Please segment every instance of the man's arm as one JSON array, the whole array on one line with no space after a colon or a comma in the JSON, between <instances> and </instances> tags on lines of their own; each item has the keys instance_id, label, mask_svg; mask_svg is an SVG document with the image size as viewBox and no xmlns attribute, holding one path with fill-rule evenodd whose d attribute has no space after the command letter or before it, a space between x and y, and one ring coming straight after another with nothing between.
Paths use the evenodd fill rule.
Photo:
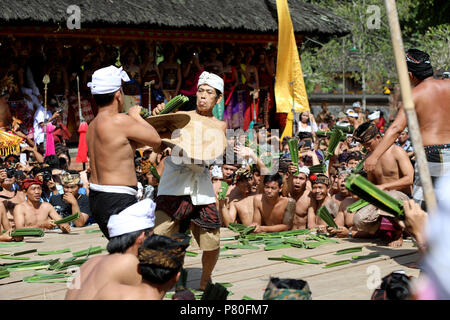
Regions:
<instances>
[{"instance_id":1,"label":"man's arm","mask_svg":"<svg viewBox=\"0 0 450 320\"><path fill-rule=\"evenodd\" d=\"M0 230L7 230L11 229L11 226L9 221L7 217L6 210L5 206L4 205L2 201L0 204L0 221L2 228L0 228Z\"/></svg>"},{"instance_id":2,"label":"man's arm","mask_svg":"<svg viewBox=\"0 0 450 320\"><path fill-rule=\"evenodd\" d=\"M260 201L256 198L258 197L256 195L253 200L253 210L254 212L253 217L253 221L252 225L259 226L262 224L262 218L258 203Z\"/></svg>"},{"instance_id":3,"label":"man's arm","mask_svg":"<svg viewBox=\"0 0 450 320\"><path fill-rule=\"evenodd\" d=\"M344 226L345 226L345 212L347 204L345 200L341 202L338 213L335 219L334 220L335 222L339 227Z\"/></svg>"},{"instance_id":4,"label":"man's arm","mask_svg":"<svg viewBox=\"0 0 450 320\"><path fill-rule=\"evenodd\" d=\"M42 205L45 206L43 205L47 206L48 214L48 216L51 220L53 225L56 226L53 222L53 221L62 219L62 217L57 213L55 209L51 204L47 203L43 203ZM59 227L63 233L68 233L70 232L70 228L69 224L65 223L66 224L60 224Z\"/></svg>"},{"instance_id":5,"label":"man's arm","mask_svg":"<svg viewBox=\"0 0 450 320\"><path fill-rule=\"evenodd\" d=\"M65 193L63 196L63 200L71 205L72 213L73 214L77 213L78 211L80 214L80 218L74 221L75 226L78 227L83 227L86 223L89 218L89 214L84 211L89 211L89 207L86 208L86 204L85 206L84 204L82 209L77 199L74 197L72 193Z\"/></svg>"},{"instance_id":6,"label":"man's arm","mask_svg":"<svg viewBox=\"0 0 450 320\"><path fill-rule=\"evenodd\" d=\"M21 205L16 205L14 208L13 212L14 222L17 229L24 228L25 226L25 219L24 212Z\"/></svg>"},{"instance_id":7,"label":"man's arm","mask_svg":"<svg viewBox=\"0 0 450 320\"><path fill-rule=\"evenodd\" d=\"M307 220L307 228L310 229L315 228L317 227L316 220L316 216L314 208L313 201L311 201L311 205L308 207Z\"/></svg>"},{"instance_id":8,"label":"man's arm","mask_svg":"<svg viewBox=\"0 0 450 320\"><path fill-rule=\"evenodd\" d=\"M129 111L129 116L125 115L119 115L120 117L117 124L119 127L124 129L126 137L131 140L136 142L142 146L150 146L156 151L158 150L161 144L161 139L157 131L146 121L141 117L140 112L143 107L137 106L133 106Z\"/></svg>"},{"instance_id":9,"label":"man's arm","mask_svg":"<svg viewBox=\"0 0 450 320\"><path fill-rule=\"evenodd\" d=\"M226 199L222 200L218 200L219 204L219 212L221 213L222 217L223 225L228 228L228 224L231 223L235 222L236 218L236 212L234 209L234 217L230 215L231 209L231 204L227 203L229 200L228 196Z\"/></svg>"},{"instance_id":10,"label":"man's arm","mask_svg":"<svg viewBox=\"0 0 450 320\"><path fill-rule=\"evenodd\" d=\"M377 147L368 158L364 161L364 169L367 171L373 171L378 161L383 154L389 149L391 145L395 143L401 132L406 128L407 124L406 114L403 108L400 109L394 121L388 129L385 134L381 141Z\"/></svg>"}]
</instances>

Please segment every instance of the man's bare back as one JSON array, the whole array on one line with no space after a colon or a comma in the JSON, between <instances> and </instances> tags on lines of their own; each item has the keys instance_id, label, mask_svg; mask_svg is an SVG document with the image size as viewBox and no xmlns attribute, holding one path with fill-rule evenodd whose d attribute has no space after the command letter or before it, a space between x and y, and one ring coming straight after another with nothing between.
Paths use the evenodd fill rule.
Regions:
<instances>
[{"instance_id":1,"label":"man's bare back","mask_svg":"<svg viewBox=\"0 0 450 320\"><path fill-rule=\"evenodd\" d=\"M122 290L113 290L116 285L125 285L136 286L141 283L142 277L136 272L138 267L139 261L137 257L132 254L118 254L120 253L92 258L84 264L81 268L74 281L74 286L78 280L81 287L68 290L66 294L66 300L105 300L112 299L116 300L125 299L128 297L122 295Z\"/></svg>"},{"instance_id":2,"label":"man's bare back","mask_svg":"<svg viewBox=\"0 0 450 320\"><path fill-rule=\"evenodd\" d=\"M419 123L422 139L424 146L427 146L439 144L450 144L450 112L448 112L450 105L450 79L438 80L431 78L427 78L415 87L412 90L412 96Z\"/></svg>"},{"instance_id":3,"label":"man's bare back","mask_svg":"<svg viewBox=\"0 0 450 320\"><path fill-rule=\"evenodd\" d=\"M160 138L155 129L142 119L138 120L132 117L132 109L141 110L135 106L129 110L130 116L123 114L105 111L99 113L95 119L90 123L86 136L91 172L91 182L96 184L107 185L137 186L137 180L135 171L134 158L136 148L143 144L147 144L155 149L159 148L160 142Z\"/></svg>"},{"instance_id":4,"label":"man's bare back","mask_svg":"<svg viewBox=\"0 0 450 320\"><path fill-rule=\"evenodd\" d=\"M14 192L10 191L3 190L0 194L9 197L11 197L11 199L6 199L2 201L7 217L10 222L12 227L14 227L15 226L13 213L14 211L15 206L25 201L25 194L21 191L19 191L15 194ZM0 209L1 211L3 208Z\"/></svg>"},{"instance_id":5,"label":"man's bare back","mask_svg":"<svg viewBox=\"0 0 450 320\"><path fill-rule=\"evenodd\" d=\"M87 139L91 172L91 182L96 184L107 185L122 185L133 186L137 185L134 162L133 162L136 146L131 143L120 129L126 115L117 114L112 116L106 115L101 115L97 117L90 123L87 135Z\"/></svg>"}]
</instances>

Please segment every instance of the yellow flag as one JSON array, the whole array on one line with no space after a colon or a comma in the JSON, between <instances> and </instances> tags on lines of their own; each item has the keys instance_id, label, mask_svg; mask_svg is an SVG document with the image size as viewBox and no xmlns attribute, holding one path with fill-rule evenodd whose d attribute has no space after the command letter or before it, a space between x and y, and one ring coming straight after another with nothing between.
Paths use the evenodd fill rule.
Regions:
<instances>
[{"instance_id":1,"label":"yellow flag","mask_svg":"<svg viewBox=\"0 0 450 320\"><path fill-rule=\"evenodd\" d=\"M301 66L288 5L287 0L276 0L278 19L278 50L276 76L275 89L276 108L278 113L291 113L293 101L295 105L295 112L310 111L309 103L307 98ZM293 91L295 99L292 97ZM294 82L292 87L291 82Z\"/></svg>"}]
</instances>

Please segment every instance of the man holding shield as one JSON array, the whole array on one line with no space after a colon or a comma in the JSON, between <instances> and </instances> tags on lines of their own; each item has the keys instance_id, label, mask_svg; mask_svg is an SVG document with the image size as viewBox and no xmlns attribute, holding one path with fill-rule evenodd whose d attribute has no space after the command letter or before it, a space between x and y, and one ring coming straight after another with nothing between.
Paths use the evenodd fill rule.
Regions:
<instances>
[{"instance_id":1,"label":"man holding shield","mask_svg":"<svg viewBox=\"0 0 450 320\"><path fill-rule=\"evenodd\" d=\"M177 112L176 114L184 113L190 116L190 122L178 132L174 131L171 140L162 139L163 143L173 146L172 155L165 160L165 168L160 181L156 203L156 209L155 234L166 235L171 235L178 232L183 233L190 229L201 250L203 251L202 262L203 269L199 288L203 291L209 281L219 255L221 216L216 207L216 199L210 176L209 163L222 156L227 143L225 135L226 123L214 118L212 111L215 105L219 103L223 97L224 83L221 77L211 73L203 72L199 79L197 87L197 106L195 111L183 112ZM170 114L147 118L149 122L156 121L160 117L170 117L175 116ZM160 113L166 105L160 104L153 111L154 115ZM183 151L183 157L178 157L179 151Z\"/></svg>"}]
</instances>

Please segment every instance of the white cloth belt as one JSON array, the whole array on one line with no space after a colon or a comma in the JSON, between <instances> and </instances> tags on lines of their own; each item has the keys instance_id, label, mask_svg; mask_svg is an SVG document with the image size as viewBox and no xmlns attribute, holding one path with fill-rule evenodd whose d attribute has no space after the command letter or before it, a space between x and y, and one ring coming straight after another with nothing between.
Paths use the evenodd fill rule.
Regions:
<instances>
[{"instance_id":1,"label":"white cloth belt","mask_svg":"<svg viewBox=\"0 0 450 320\"><path fill-rule=\"evenodd\" d=\"M90 183L89 188L92 190L100 192L116 193L127 194L134 196L137 196L138 192L138 191L130 187L126 186L121 186L105 185L101 185Z\"/></svg>"}]
</instances>

